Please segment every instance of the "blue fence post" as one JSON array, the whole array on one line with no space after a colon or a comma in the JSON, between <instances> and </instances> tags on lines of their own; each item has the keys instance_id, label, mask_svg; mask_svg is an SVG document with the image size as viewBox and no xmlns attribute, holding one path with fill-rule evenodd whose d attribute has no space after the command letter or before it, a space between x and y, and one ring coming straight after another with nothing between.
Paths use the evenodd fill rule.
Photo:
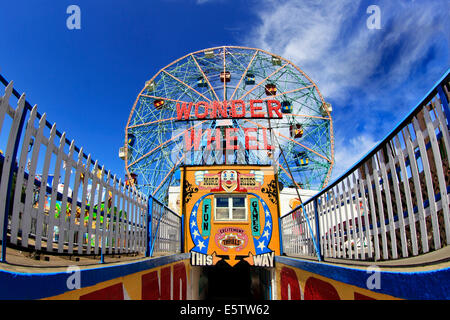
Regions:
<instances>
[{"instance_id":1,"label":"blue fence post","mask_svg":"<svg viewBox=\"0 0 450 320\"><path fill-rule=\"evenodd\" d=\"M2 240L2 249L0 262L5 263L6 261L7 234L8 222L8 218L11 205L12 198L11 196L13 176L15 169L15 165L19 144L25 121L26 116L29 109L25 106L24 107L19 124L14 146L11 158L11 162L12 161L8 179L8 183L6 201L3 227L2 234L3 235Z\"/></svg>"},{"instance_id":2,"label":"blue fence post","mask_svg":"<svg viewBox=\"0 0 450 320\"><path fill-rule=\"evenodd\" d=\"M152 208L153 202L151 196L148 197L147 214L147 234L146 253L146 257L150 257L151 256L150 251L150 249L152 241Z\"/></svg>"},{"instance_id":3,"label":"blue fence post","mask_svg":"<svg viewBox=\"0 0 450 320\"><path fill-rule=\"evenodd\" d=\"M317 248L316 248L318 256L319 261L323 261L323 257L321 249L320 238L319 216L318 210L318 198L314 199L314 209L316 224L316 244Z\"/></svg>"},{"instance_id":4,"label":"blue fence post","mask_svg":"<svg viewBox=\"0 0 450 320\"><path fill-rule=\"evenodd\" d=\"M150 256L153 256L154 245L155 245L157 234L159 230L160 222L161 224L162 217L164 213L164 207L159 206L162 208L162 212L160 212L160 216L158 217L158 221L152 242L150 253Z\"/></svg>"}]
</instances>

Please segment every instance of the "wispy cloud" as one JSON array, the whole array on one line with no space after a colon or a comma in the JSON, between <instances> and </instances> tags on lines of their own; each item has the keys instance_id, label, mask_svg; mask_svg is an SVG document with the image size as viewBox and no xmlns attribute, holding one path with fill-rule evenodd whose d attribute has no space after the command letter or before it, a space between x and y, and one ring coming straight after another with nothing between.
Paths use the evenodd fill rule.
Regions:
<instances>
[{"instance_id":1,"label":"wispy cloud","mask_svg":"<svg viewBox=\"0 0 450 320\"><path fill-rule=\"evenodd\" d=\"M361 1L350 0L336 1L307 0L305 1L264 1L268 8L258 12L262 23L253 30L248 40L255 44L291 59L315 79L324 95L336 100L347 99L348 90L352 88L362 89L369 94L375 83L383 88L383 83L399 84L407 80L415 66L428 52L431 47L438 45L434 36L440 34L449 41L448 30L450 14L445 11L447 1L431 1L414 3L403 1L377 1L381 10L382 30L369 30L366 26L366 20L369 16L366 12L366 5ZM365 90L364 85L368 85Z\"/></svg>"},{"instance_id":2,"label":"wispy cloud","mask_svg":"<svg viewBox=\"0 0 450 320\"><path fill-rule=\"evenodd\" d=\"M423 96L447 69L450 64L450 13L447 0L416 1L391 1L387 0L371 1L343 0L339 1L311 0L297 1L267 0L260 3L255 11L260 20L247 35L245 42L249 45L262 48L289 59L303 70L315 81L326 100L333 103L333 117L336 139L335 148L336 168L333 176L336 177L362 156L394 126ZM366 21L370 15L365 11L370 4L379 5L381 12L381 29L367 29Z\"/></svg>"},{"instance_id":3,"label":"wispy cloud","mask_svg":"<svg viewBox=\"0 0 450 320\"><path fill-rule=\"evenodd\" d=\"M362 134L348 140L340 138L336 141L335 164L330 182L331 181L337 178L347 171L354 164L370 151L377 143L371 135Z\"/></svg>"}]
</instances>

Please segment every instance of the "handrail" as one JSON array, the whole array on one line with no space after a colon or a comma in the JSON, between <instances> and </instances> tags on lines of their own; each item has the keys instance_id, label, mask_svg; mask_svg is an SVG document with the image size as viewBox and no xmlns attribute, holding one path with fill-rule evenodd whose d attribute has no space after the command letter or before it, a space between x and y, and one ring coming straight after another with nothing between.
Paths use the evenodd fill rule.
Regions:
<instances>
[{"instance_id":1,"label":"handrail","mask_svg":"<svg viewBox=\"0 0 450 320\"><path fill-rule=\"evenodd\" d=\"M287 254L327 257L354 259L395 259L436 250L450 243L449 201L448 196L450 191L449 164L449 138L450 110L448 105L450 86L450 68L425 96L391 132L348 170L315 195L280 218L280 226L283 237L283 251ZM304 230L305 222L309 217L317 228L317 232L308 232ZM318 254L311 247L311 240L318 242L320 247ZM442 233L446 239L442 244L440 238ZM428 232L433 236L429 240Z\"/></svg>"},{"instance_id":2,"label":"handrail","mask_svg":"<svg viewBox=\"0 0 450 320\"><path fill-rule=\"evenodd\" d=\"M149 256L152 257L156 251L156 253L182 253L182 232L183 228L182 223L182 217L180 216L168 207L152 196L149 196L149 208L151 208L150 218L152 227L149 247L150 245Z\"/></svg>"},{"instance_id":3,"label":"handrail","mask_svg":"<svg viewBox=\"0 0 450 320\"><path fill-rule=\"evenodd\" d=\"M426 104L438 93L438 88L443 84L449 81L450 77L450 67L443 76L438 80L434 86L414 108L396 125L394 129L390 132L376 145L364 155L364 156L337 178L324 188L316 193L316 194L305 202L305 204L310 201L331 189L337 184L343 180L349 173L353 171L368 159L374 155L378 151L400 131L422 108ZM297 210L302 206L300 205L284 215L281 218L288 215ZM447 109L443 109L448 120L450 117L450 112L447 106ZM448 106L448 100L447 103Z\"/></svg>"},{"instance_id":4,"label":"handrail","mask_svg":"<svg viewBox=\"0 0 450 320\"><path fill-rule=\"evenodd\" d=\"M6 262L6 244L41 251L75 254L101 254L102 260L104 254L142 252L146 250L148 225L147 216L148 198L107 171L79 148L62 133L42 115L17 90L0 75L0 82L5 85L4 95L0 97L0 132L8 130L5 119L10 118L9 132L5 154L0 157L0 239L2 243L1 262ZM9 101L12 96L18 98L16 109L11 106ZM48 179L49 175L55 175L50 187ZM50 129L49 137L43 134L46 127ZM36 179L37 175L42 175L42 182ZM126 212L127 216L120 216L121 212ZM57 204L61 208L58 216ZM59 189L61 180L63 190ZM55 137L60 137L59 141L55 141ZM108 206L112 212L107 213ZM45 203L48 198L48 209ZM83 159L87 160L84 165Z\"/></svg>"}]
</instances>

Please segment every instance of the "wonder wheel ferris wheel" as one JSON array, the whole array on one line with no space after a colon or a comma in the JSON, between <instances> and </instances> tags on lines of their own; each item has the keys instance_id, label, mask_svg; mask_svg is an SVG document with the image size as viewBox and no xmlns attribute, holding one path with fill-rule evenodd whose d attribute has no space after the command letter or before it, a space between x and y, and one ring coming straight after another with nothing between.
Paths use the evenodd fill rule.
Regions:
<instances>
[{"instance_id":1,"label":"wonder wheel ferris wheel","mask_svg":"<svg viewBox=\"0 0 450 320\"><path fill-rule=\"evenodd\" d=\"M152 195L165 203L169 186L178 183L174 177L180 165L207 165L218 164L273 165L278 172L278 179L285 186L319 190L326 185L332 171L334 154L331 106L325 102L315 83L299 68L284 58L260 49L232 46L224 46L197 51L186 55L169 64L148 80L138 95L130 113L125 132L125 145L118 154L125 160L126 171L131 183L142 192Z\"/></svg>"}]
</instances>

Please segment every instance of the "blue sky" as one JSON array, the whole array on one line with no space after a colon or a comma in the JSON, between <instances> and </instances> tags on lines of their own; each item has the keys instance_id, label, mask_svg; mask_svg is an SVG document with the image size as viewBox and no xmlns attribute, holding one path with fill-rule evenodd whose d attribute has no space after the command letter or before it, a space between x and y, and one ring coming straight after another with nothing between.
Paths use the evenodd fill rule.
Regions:
<instances>
[{"instance_id":1,"label":"blue sky","mask_svg":"<svg viewBox=\"0 0 450 320\"><path fill-rule=\"evenodd\" d=\"M416 104L450 66L450 7L448 1L440 0L418 1L343 1L199 0L105 1L80 0L38 0L32 1L9 1L2 4L0 11L0 29L2 33L0 48L0 72L9 80L14 80L15 86L20 92L25 92L30 103L37 104L40 112L46 112L48 121L56 123L58 128L112 172L124 175L123 161L118 158L118 149L123 143L125 126L132 106L145 81L151 78L161 68L190 52L219 45L239 45L260 48L287 58L301 68L317 85L327 101L332 103L335 134L335 154L336 166L333 176L337 177L385 136ZM81 30L70 30L66 27L67 7L74 4L81 8ZM381 29L367 29L366 22L370 15L366 11L369 5L378 5L381 12Z\"/></svg>"}]
</instances>

